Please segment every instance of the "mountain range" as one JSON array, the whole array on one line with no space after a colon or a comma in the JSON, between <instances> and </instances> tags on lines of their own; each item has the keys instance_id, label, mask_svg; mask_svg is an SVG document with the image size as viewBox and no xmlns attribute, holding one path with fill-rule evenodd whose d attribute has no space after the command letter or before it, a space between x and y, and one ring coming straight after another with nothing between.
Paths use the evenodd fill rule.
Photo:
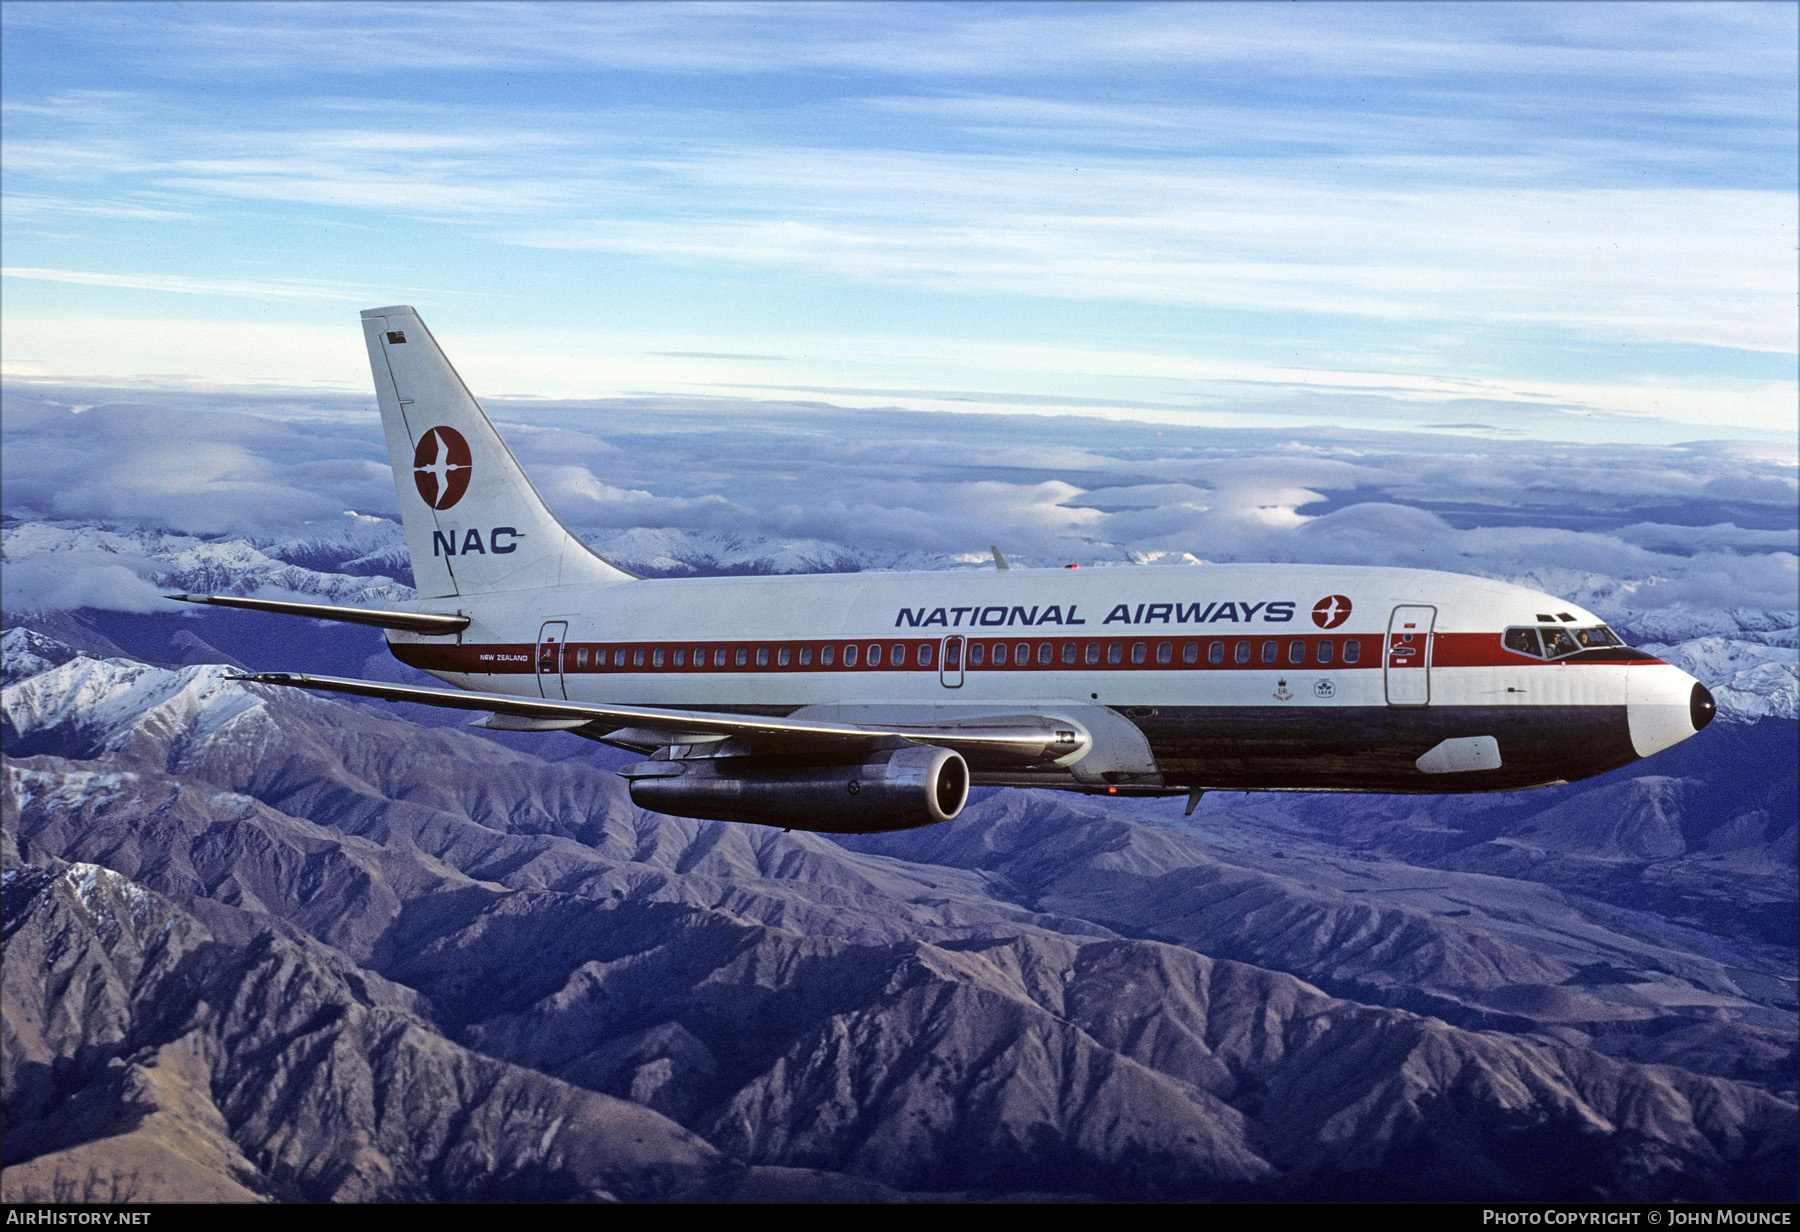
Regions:
<instances>
[{"instance_id":1,"label":"mountain range","mask_svg":"<svg viewBox=\"0 0 1800 1232\"><path fill-rule=\"evenodd\" d=\"M1721 697L1721 722L1654 760L1582 784L1493 797L1208 796L1185 818L1179 801L1096 802L1044 792L987 791L956 821L915 831L847 838L663 817L634 808L613 769L628 757L566 735L474 732L444 713L328 700L235 682L234 666L404 676L373 634L234 612L82 609L10 613L4 639L4 1196L9 1200L783 1200L1417 1198L1784 1201L1796 1193L1796 742L1793 613L1698 609L1633 612L1621 591L1607 617L1702 676ZM109 553L169 589L283 592L363 604L408 593L396 527L371 518L289 540L207 539L95 524L8 521L8 561ZM823 560L803 544L696 542L640 534L664 572L879 566L875 559Z\"/></svg>"}]
</instances>

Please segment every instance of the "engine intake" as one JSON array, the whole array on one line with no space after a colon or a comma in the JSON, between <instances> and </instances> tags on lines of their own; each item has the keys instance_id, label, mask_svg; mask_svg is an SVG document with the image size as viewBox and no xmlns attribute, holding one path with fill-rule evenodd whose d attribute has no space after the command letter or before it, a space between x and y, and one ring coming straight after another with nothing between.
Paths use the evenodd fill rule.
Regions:
<instances>
[{"instance_id":1,"label":"engine intake","mask_svg":"<svg viewBox=\"0 0 1800 1232\"><path fill-rule=\"evenodd\" d=\"M964 759L953 750L917 745L879 753L863 763L833 766L756 765L751 759L723 759L723 766L710 759L641 762L618 772L629 780L631 798L640 807L665 814L703 819L747 822L829 833L863 833L920 827L956 818L967 801L971 777Z\"/></svg>"}]
</instances>

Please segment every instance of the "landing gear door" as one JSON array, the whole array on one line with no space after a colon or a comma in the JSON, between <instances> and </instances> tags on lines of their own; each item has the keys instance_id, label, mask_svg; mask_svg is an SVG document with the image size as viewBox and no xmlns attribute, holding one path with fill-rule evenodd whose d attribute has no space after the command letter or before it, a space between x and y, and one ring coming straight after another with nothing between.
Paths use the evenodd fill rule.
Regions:
<instances>
[{"instance_id":1,"label":"landing gear door","mask_svg":"<svg viewBox=\"0 0 1800 1232\"><path fill-rule=\"evenodd\" d=\"M1418 605L1402 605L1393 609L1384 646L1384 680L1387 703L1391 706L1427 706L1430 701L1430 667L1436 610L1434 606Z\"/></svg>"},{"instance_id":2,"label":"landing gear door","mask_svg":"<svg viewBox=\"0 0 1800 1232\"><path fill-rule=\"evenodd\" d=\"M542 625L537 643L534 661L540 695L546 698L566 699L563 672L563 657L568 625L566 621L547 621Z\"/></svg>"},{"instance_id":3,"label":"landing gear door","mask_svg":"<svg viewBox=\"0 0 1800 1232\"><path fill-rule=\"evenodd\" d=\"M964 638L960 635L951 635L943 638L940 648L940 683L947 688L957 688L962 686L964 677Z\"/></svg>"}]
</instances>

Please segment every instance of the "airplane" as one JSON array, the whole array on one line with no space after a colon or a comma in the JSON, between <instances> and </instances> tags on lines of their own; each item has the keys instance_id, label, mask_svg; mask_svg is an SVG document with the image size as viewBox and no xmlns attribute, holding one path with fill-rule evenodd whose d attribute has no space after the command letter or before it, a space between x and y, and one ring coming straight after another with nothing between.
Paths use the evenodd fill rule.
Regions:
<instances>
[{"instance_id":1,"label":"airplane","mask_svg":"<svg viewBox=\"0 0 1800 1232\"><path fill-rule=\"evenodd\" d=\"M902 829L955 819L975 786L1039 787L1110 796L1187 795L1189 813L1207 790L1462 793L1523 789L1587 778L1657 753L1703 729L1716 713L1712 694L1685 671L1626 645L1600 618L1575 604L1504 582L1437 571L1357 566L1213 564L1188 568L1012 569L995 547L995 570L645 580L605 561L555 518L413 307L392 305L360 314L418 596L389 610L188 593L172 599L380 627L395 658L452 687L395 684L292 672L251 672L246 681L481 712L486 729L568 732L642 755L620 770L636 805L663 814L841 833Z\"/></svg>"}]
</instances>

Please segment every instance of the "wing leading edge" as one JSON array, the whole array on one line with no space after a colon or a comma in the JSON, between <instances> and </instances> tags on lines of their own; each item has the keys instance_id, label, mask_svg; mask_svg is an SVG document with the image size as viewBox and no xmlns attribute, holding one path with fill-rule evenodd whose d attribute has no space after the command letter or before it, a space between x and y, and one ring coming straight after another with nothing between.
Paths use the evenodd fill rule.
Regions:
<instances>
[{"instance_id":1,"label":"wing leading edge","mask_svg":"<svg viewBox=\"0 0 1800 1232\"><path fill-rule=\"evenodd\" d=\"M974 766L1014 767L1075 762L1092 747L1092 738L1081 724L1054 716L1034 714L981 716L950 723L920 725L834 722L706 711L598 704L407 685L308 674L264 672L235 677L242 681L491 713L502 720L490 725L501 728L574 731L626 747L641 749L736 737L779 746L855 750L886 740L956 750Z\"/></svg>"}]
</instances>

